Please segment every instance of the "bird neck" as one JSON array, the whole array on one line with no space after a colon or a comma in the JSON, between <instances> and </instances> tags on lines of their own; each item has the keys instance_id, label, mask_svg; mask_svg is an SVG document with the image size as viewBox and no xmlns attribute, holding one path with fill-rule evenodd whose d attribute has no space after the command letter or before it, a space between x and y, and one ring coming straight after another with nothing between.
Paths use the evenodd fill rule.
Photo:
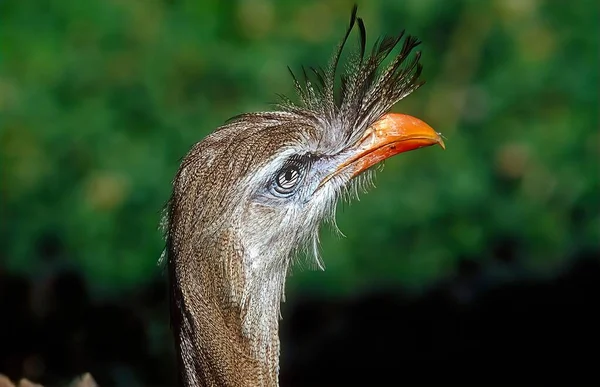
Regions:
<instances>
[{"instance_id":1,"label":"bird neck","mask_svg":"<svg viewBox=\"0 0 600 387\"><path fill-rule=\"evenodd\" d=\"M171 312L181 379L184 386L278 386L279 346L278 330L279 308L287 267L280 270L269 270L247 264L248 260L240 252L244 250L236 246L235 239L222 234L215 240L206 240L184 247L182 251L171 251L169 262L169 275L171 282Z\"/></svg>"}]
</instances>

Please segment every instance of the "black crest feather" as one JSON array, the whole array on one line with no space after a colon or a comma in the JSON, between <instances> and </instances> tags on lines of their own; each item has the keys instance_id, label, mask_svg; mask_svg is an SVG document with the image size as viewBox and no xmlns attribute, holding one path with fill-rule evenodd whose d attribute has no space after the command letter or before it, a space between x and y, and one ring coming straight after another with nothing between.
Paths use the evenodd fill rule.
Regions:
<instances>
[{"instance_id":1,"label":"black crest feather","mask_svg":"<svg viewBox=\"0 0 600 387\"><path fill-rule=\"evenodd\" d=\"M410 54L421 42L415 37L409 35L405 37L399 52L386 67L381 66L406 34L403 30L398 36L386 36L376 41L369 55L366 54L367 35L363 20L357 16L357 5L352 10L349 25L341 42L338 46L327 69L320 68L310 68L310 73L302 66L302 78L298 78L288 66L301 103L295 104L289 98L283 97L280 106L284 111L311 117L317 120L336 124L353 132L360 132L360 128L365 128L385 114L396 103L424 84L419 78L423 67L419 62L421 51L416 52L413 59L409 60ZM336 90L336 80L340 59L349 37L356 24L358 25L359 35L359 50L350 60L346 70L340 77L340 85Z\"/></svg>"}]
</instances>

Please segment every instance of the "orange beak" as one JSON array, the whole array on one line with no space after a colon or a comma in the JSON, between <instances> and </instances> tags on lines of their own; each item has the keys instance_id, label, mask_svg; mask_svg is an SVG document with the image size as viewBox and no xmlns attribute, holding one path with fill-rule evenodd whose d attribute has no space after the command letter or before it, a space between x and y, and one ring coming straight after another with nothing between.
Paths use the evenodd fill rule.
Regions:
<instances>
[{"instance_id":1,"label":"orange beak","mask_svg":"<svg viewBox=\"0 0 600 387\"><path fill-rule=\"evenodd\" d=\"M354 177L381 161L397 154L437 144L445 150L445 145L440 135L426 123L412 116L401 114L390 113L384 116L367 129L362 139L356 146L348 158L336 168L336 170L321 182L320 187L332 177L343 170L350 168Z\"/></svg>"}]
</instances>

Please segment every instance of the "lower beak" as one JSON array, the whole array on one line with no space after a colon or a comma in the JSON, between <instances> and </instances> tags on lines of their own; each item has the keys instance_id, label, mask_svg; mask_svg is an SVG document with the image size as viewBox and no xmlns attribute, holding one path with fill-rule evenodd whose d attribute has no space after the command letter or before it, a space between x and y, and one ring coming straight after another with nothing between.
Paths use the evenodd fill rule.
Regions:
<instances>
[{"instance_id":1,"label":"lower beak","mask_svg":"<svg viewBox=\"0 0 600 387\"><path fill-rule=\"evenodd\" d=\"M377 163L397 154L437 144L445 150L445 145L440 135L426 123L412 116L401 114L390 113L380 119L367 129L361 141L352 149L348 158L338 166L334 172L321 181L321 186L332 177L343 170L350 169L353 178Z\"/></svg>"}]
</instances>

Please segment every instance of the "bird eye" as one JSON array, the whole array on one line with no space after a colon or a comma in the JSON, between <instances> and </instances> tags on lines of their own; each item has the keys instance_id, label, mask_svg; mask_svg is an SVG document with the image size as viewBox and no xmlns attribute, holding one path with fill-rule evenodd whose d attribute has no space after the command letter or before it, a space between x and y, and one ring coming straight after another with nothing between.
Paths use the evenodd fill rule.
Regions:
<instances>
[{"instance_id":1,"label":"bird eye","mask_svg":"<svg viewBox=\"0 0 600 387\"><path fill-rule=\"evenodd\" d=\"M278 172L275 178L274 184L274 188L277 193L287 195L292 193L300 180L300 176L301 170L297 165L289 165Z\"/></svg>"}]
</instances>

